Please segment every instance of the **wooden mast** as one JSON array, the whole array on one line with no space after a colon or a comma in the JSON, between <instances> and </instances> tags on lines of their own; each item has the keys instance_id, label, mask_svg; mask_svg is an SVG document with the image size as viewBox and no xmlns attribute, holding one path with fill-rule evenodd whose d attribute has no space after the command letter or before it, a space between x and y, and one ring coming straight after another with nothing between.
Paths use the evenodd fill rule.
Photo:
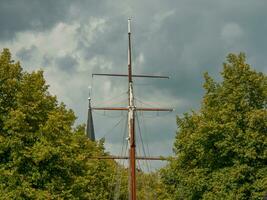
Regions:
<instances>
[{"instance_id":1,"label":"wooden mast","mask_svg":"<svg viewBox=\"0 0 267 200\"><path fill-rule=\"evenodd\" d=\"M129 160L130 180L130 199L132 200L136 200L136 156L136 152L135 147L136 149L135 138L135 109L134 102L133 85L132 76L131 47L131 38L130 23L130 19L128 19L128 100L129 98L128 107L128 117L129 137L129 156L130 160Z\"/></svg>"},{"instance_id":2,"label":"wooden mast","mask_svg":"<svg viewBox=\"0 0 267 200\"><path fill-rule=\"evenodd\" d=\"M145 160L167 160L166 158L160 157L136 157L135 131L135 111L167 111L171 112L174 109L166 108L148 108L136 107L134 103L133 81L133 77L150 78L169 78L168 76L148 75L133 75L132 72L131 48L131 34L130 19L128 19L128 74L105 74L95 73L91 76L103 76L128 77L128 107L92 107L92 110L109 110L128 111L128 128L129 140L128 138L129 146L129 156L127 157L116 156L102 157L93 157L90 159L129 159L129 178L130 176L129 185L129 200L136 200L136 159Z\"/></svg>"}]
</instances>

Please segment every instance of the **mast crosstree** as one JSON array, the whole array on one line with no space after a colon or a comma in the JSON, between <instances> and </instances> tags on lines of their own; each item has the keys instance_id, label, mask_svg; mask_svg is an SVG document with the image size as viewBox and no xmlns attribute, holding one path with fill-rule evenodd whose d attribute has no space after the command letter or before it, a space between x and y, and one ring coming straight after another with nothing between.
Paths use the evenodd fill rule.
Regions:
<instances>
[{"instance_id":1,"label":"mast crosstree","mask_svg":"<svg viewBox=\"0 0 267 200\"><path fill-rule=\"evenodd\" d=\"M120 111L123 110L128 111L128 128L129 140L128 138L129 146L129 157L110 156L112 157L98 157L92 159L129 159L129 172L130 176L129 187L130 192L129 199L132 200L136 200L136 159L145 160L166 160L166 158L160 157L136 157L136 153L135 132L135 112L138 111L168 111L170 112L174 110L170 108L148 108L136 107L134 103L133 77L152 78L164 78L168 79L170 77L166 76L141 75L132 75L132 68L131 45L131 19L128 19L128 75L122 74L102 74L96 73L91 76L111 76L124 77L128 77L128 107L92 107L91 110L116 110Z\"/></svg>"}]
</instances>

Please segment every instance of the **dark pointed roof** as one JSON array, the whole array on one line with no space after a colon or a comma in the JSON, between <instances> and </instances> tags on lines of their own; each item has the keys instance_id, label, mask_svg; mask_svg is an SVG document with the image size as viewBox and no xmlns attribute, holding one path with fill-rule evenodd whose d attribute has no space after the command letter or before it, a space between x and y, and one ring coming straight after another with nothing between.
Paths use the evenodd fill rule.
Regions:
<instances>
[{"instance_id":1,"label":"dark pointed roof","mask_svg":"<svg viewBox=\"0 0 267 200\"><path fill-rule=\"evenodd\" d=\"M95 136L94 127L92 114L91 103L91 99L89 96L88 101L89 99L88 112L87 121L86 134L89 139L93 141L95 141Z\"/></svg>"}]
</instances>

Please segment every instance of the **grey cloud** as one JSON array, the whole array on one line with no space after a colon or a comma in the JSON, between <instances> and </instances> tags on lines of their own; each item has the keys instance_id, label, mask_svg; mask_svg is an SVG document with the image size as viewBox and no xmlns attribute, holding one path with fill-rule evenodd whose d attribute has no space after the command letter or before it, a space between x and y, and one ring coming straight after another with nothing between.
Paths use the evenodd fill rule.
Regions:
<instances>
[{"instance_id":1,"label":"grey cloud","mask_svg":"<svg viewBox=\"0 0 267 200\"><path fill-rule=\"evenodd\" d=\"M231 52L236 52L243 51L247 52L249 57L266 51L266 48L261 45L254 45L265 37L257 33L261 37L255 38L249 35L259 29L261 33L266 32L264 26L256 23L256 13L261 16L260 21L263 21L265 15L264 6L259 3L253 4L247 3L242 6L242 1L233 4L229 1L218 3L207 1L196 3L192 1L180 1L175 3L168 1L164 3L154 1L151 5L138 2L132 2L128 5L124 4L124 9L136 14L133 18L133 58L137 57L139 52L143 53L145 59L141 66L134 66L135 73L162 74L167 74L171 75L170 81L148 80L138 80L142 84L147 85L148 83L149 87L139 87L137 82L138 95L148 99L154 90L159 90L171 98L182 98L187 103L182 107L176 108L176 114L185 112L191 109L197 109L200 104L203 91L202 87L203 79L203 74L206 70L217 79L222 68L222 64L225 60L226 55ZM101 55L108 59L112 60L114 66L108 72L126 72L127 56L127 47L126 16L121 10L119 11L112 7L114 16L105 16L108 20L106 25L108 26L107 30L99 34L90 47L83 47L87 59ZM223 28L229 24L236 24L245 32L239 36L235 33L231 46L227 46L221 36ZM264 69L264 59L260 59L255 67L260 70ZM112 80L114 87L119 87L123 82L116 81ZM161 21L157 20L161 14L164 16ZM165 13L172 13L166 16ZM157 102L157 96L154 101Z\"/></svg>"},{"instance_id":2,"label":"grey cloud","mask_svg":"<svg viewBox=\"0 0 267 200\"><path fill-rule=\"evenodd\" d=\"M95 56L104 56L108 59L110 59L115 63L117 67L121 66L123 62L127 63L127 42L125 45L126 39L125 29L126 25L126 19L112 18L111 19L107 19L107 23L106 21L107 26L103 32L99 32L98 31L96 39L95 37L90 45L91 46L85 46L81 40L79 44L78 48L83 50L85 58L89 60ZM78 34L83 32L83 26L80 26L82 27L78 30Z\"/></svg>"},{"instance_id":3,"label":"grey cloud","mask_svg":"<svg viewBox=\"0 0 267 200\"><path fill-rule=\"evenodd\" d=\"M0 40L12 39L17 32L24 31L44 31L54 26L57 22L69 20L69 7L72 1L60 0L55 1L51 0L44 0L46 1L40 0L33 1L27 0L2 0L0 3L0 27L1 25L0 34Z\"/></svg>"},{"instance_id":4,"label":"grey cloud","mask_svg":"<svg viewBox=\"0 0 267 200\"><path fill-rule=\"evenodd\" d=\"M40 64L44 67L49 67L52 63L54 59L50 56L46 55L43 55L43 57L41 63L43 64Z\"/></svg>"},{"instance_id":5,"label":"grey cloud","mask_svg":"<svg viewBox=\"0 0 267 200\"><path fill-rule=\"evenodd\" d=\"M29 48L23 48L19 50L16 54L17 57L23 60L31 60L33 55L34 51L37 51L38 50L36 46L34 45L33 45Z\"/></svg>"},{"instance_id":6,"label":"grey cloud","mask_svg":"<svg viewBox=\"0 0 267 200\"><path fill-rule=\"evenodd\" d=\"M66 56L58 57L55 59L56 66L58 66L60 70L64 71L66 73L73 73L78 64L78 62L74 57L67 55Z\"/></svg>"},{"instance_id":7,"label":"grey cloud","mask_svg":"<svg viewBox=\"0 0 267 200\"><path fill-rule=\"evenodd\" d=\"M207 70L215 79L219 79L219 72L227 54L231 52L237 53L243 51L247 54L249 63L259 71L267 71L266 65L267 43L266 37L267 27L266 17L267 1L256 1L242 0L232 1L228 0L220 1L205 0L201 1L185 0L174 1L170 0L162 1L158 0L138 1L127 0L107 1L35 1L31 4L27 1L0 1L0 39L10 41L14 34L21 31L40 31L45 32L59 22L63 20L66 24L74 22L80 24L75 37L77 44L76 52L65 57L55 57L51 58L44 55L42 62L48 66L53 62L60 72L65 72L62 79L73 79L73 84L66 88L65 96L60 97L64 102L64 98L73 100L71 105L79 116L79 122L84 122L86 117L87 93L90 72L117 73L127 73L127 17L132 16L133 61L134 73L155 74L166 74L171 76L171 80L145 80L139 79L135 81L136 94L145 101L152 99L156 104L158 96L151 97L156 91L160 91L162 95L171 100L178 99L183 101L170 117L173 121L169 120L162 124L155 121L153 127L149 121L151 132L155 132L154 140L172 140L176 130L175 118L176 114L199 108L203 92L202 85L203 81L202 74ZM94 30L95 36L89 44L85 42L89 34L87 29L90 19L101 18L105 20L104 31L98 29ZM120 79L109 79L112 83L110 89L111 96L117 94L119 90L124 90L128 80ZM96 125L99 137L103 136L108 128L113 126L112 122L103 123L104 119L96 115ZM107 80L102 78L94 82L94 90L98 96L94 100L101 100L102 90L100 89ZM73 68L80 63L75 56L77 51L86 64L96 59L95 64L89 66L80 66L79 71ZM30 49L22 49L17 55L26 59L30 59ZM118 136L110 136L109 141L114 144L120 141ZM142 53L144 60L140 63L137 58ZM111 66L104 68L100 67L108 61ZM83 82L76 85L75 79ZM79 73L80 67L85 71ZM161 133L165 131L170 134Z\"/></svg>"}]
</instances>

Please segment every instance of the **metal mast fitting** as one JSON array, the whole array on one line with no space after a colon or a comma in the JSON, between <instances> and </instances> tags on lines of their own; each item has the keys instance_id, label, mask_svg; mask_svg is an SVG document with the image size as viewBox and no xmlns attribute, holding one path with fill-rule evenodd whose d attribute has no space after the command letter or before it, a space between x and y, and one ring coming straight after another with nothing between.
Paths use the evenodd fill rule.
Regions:
<instances>
[{"instance_id":1,"label":"metal mast fitting","mask_svg":"<svg viewBox=\"0 0 267 200\"><path fill-rule=\"evenodd\" d=\"M136 159L145 160L167 160L167 158L159 157L136 157L135 129L135 112L140 111L165 111L170 112L174 110L170 108L150 108L136 107L134 103L133 77L152 78L169 78L168 76L140 75L133 75L132 72L131 44L131 28L130 19L128 19L128 74L102 74L96 73L91 76L111 76L124 77L128 77L128 107L92 107L91 110L111 110L124 111L128 111L128 119L129 149L129 156L122 157L118 156L100 157L93 157L89 159L129 159L129 173L130 177L129 186L129 192L130 190L129 199L132 200L136 200Z\"/></svg>"}]
</instances>

